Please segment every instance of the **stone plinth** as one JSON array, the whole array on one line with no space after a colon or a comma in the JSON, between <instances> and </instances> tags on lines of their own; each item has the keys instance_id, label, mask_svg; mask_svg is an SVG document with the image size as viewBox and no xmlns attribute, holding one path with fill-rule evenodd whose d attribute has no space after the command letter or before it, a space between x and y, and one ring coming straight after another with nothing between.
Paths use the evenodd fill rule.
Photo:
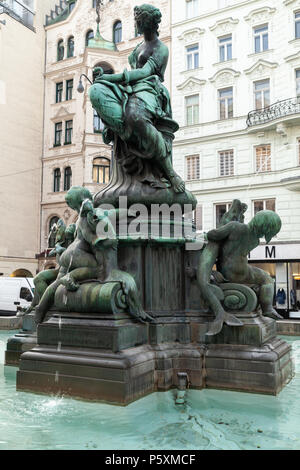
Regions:
<instances>
[{"instance_id":1,"label":"stone plinth","mask_svg":"<svg viewBox=\"0 0 300 470\"><path fill-rule=\"evenodd\" d=\"M168 390L177 386L177 373L187 372L191 388L202 389L206 387L276 395L292 376L291 347L276 337L276 322L257 313L239 314L244 326L238 327L225 326L217 336L206 336L210 323L214 318L200 297L196 282L187 275L186 267L196 268L199 252L186 252L183 242L177 243L137 240L131 242L127 241L120 243L118 266L134 277L138 287L143 307L155 320L148 324L138 322L123 308L113 309L112 314L105 310L98 313L80 313L81 305L79 301L78 312L50 311L45 322L39 325L37 332L37 346L21 355L20 368L17 374L17 389L42 393L52 393L124 405L155 391Z\"/></svg>"}]
</instances>

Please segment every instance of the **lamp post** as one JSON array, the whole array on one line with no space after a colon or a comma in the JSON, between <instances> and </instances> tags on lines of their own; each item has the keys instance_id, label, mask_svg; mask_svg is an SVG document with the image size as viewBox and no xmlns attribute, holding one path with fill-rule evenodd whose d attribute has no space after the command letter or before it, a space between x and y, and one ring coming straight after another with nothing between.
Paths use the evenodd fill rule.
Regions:
<instances>
[{"instance_id":1,"label":"lamp post","mask_svg":"<svg viewBox=\"0 0 300 470\"><path fill-rule=\"evenodd\" d=\"M85 74L81 74L80 76L79 83L77 89L77 90L79 93L83 93L84 92L84 88L82 80L82 77L84 77L88 80L91 85L93 85L93 84L89 78Z\"/></svg>"}]
</instances>

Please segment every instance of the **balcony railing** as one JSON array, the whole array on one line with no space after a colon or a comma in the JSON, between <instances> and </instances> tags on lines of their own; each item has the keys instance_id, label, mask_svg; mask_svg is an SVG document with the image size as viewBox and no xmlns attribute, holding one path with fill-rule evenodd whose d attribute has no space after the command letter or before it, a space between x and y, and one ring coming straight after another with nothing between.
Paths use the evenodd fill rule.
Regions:
<instances>
[{"instance_id":1,"label":"balcony railing","mask_svg":"<svg viewBox=\"0 0 300 470\"><path fill-rule=\"evenodd\" d=\"M276 119L285 117L289 115L300 114L300 96L280 101L277 102L265 108L252 111L248 114L247 123L248 127L257 126L255 125L265 124Z\"/></svg>"},{"instance_id":2,"label":"balcony railing","mask_svg":"<svg viewBox=\"0 0 300 470\"><path fill-rule=\"evenodd\" d=\"M0 0L0 13L6 13L10 16L16 20L20 22L30 29L34 30L33 24L34 22L34 12L30 8L16 0Z\"/></svg>"}]
</instances>

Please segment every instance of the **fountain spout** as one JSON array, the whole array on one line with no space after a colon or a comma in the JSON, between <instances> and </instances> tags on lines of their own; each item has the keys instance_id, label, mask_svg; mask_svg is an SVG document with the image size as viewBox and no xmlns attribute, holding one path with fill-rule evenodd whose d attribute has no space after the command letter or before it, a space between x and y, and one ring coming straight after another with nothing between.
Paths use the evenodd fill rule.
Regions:
<instances>
[{"instance_id":1,"label":"fountain spout","mask_svg":"<svg viewBox=\"0 0 300 470\"><path fill-rule=\"evenodd\" d=\"M188 374L185 372L178 372L177 375L178 380L178 384L177 388L178 390L176 399L175 403L178 404L184 404L185 402L186 391L189 386L189 381Z\"/></svg>"}]
</instances>

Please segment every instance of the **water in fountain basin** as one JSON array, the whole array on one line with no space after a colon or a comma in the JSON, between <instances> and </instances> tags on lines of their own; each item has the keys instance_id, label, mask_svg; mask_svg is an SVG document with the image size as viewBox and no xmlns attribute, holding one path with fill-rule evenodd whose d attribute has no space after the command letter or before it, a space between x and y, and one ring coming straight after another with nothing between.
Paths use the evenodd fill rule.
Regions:
<instances>
[{"instance_id":1,"label":"water in fountain basin","mask_svg":"<svg viewBox=\"0 0 300 470\"><path fill-rule=\"evenodd\" d=\"M0 449L156 449L190 450L200 449L300 449L300 338L283 338L293 345L296 374L292 382L276 397L207 389L202 391L188 390L186 396L186 404L179 406L175 404L176 390L164 393L155 393L133 403L127 407L120 407L53 396L39 395L15 391L16 368L3 366L5 345L11 332L0 332Z\"/></svg>"}]
</instances>

